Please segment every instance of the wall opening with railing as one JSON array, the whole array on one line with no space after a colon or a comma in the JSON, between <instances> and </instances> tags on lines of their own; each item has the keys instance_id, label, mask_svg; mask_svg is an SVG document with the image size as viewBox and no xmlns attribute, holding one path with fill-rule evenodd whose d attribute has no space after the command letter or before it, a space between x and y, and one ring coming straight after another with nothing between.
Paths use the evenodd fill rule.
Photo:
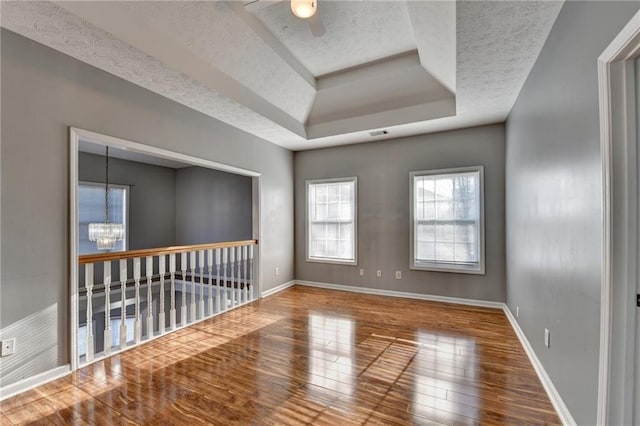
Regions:
<instances>
[{"instance_id":1,"label":"wall opening with railing","mask_svg":"<svg viewBox=\"0 0 640 426\"><path fill-rule=\"evenodd\" d=\"M72 208L76 225L74 273L72 279L72 335L72 366L79 367L178 329L246 304L259 297L258 275L259 179L258 174L163 151L157 157L142 145L90 133L88 138L78 138L75 142L77 150L77 173L72 178L73 193ZM90 222L103 221L107 202L110 208L109 221L119 220L125 224L125 237L111 250L99 250L84 232ZM92 194L97 187L106 190L105 181L118 191L117 197ZM109 157L104 156L105 144L109 144Z\"/></svg>"}]
</instances>

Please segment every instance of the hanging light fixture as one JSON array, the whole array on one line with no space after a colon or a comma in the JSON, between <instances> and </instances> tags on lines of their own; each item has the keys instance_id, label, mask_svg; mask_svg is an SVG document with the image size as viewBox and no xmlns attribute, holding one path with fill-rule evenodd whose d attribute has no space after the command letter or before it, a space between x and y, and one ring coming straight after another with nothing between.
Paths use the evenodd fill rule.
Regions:
<instances>
[{"instance_id":1,"label":"hanging light fixture","mask_svg":"<svg viewBox=\"0 0 640 426\"><path fill-rule=\"evenodd\" d=\"M111 250L115 248L116 241L121 241L124 237L124 226L120 223L109 223L109 146L106 147L105 162L105 173L106 177L105 182L105 221L102 223L90 223L88 227L89 239L91 241L95 241L98 250Z\"/></svg>"},{"instance_id":2,"label":"hanging light fixture","mask_svg":"<svg viewBox=\"0 0 640 426\"><path fill-rule=\"evenodd\" d=\"M312 17L316 13L317 7L316 0L291 0L291 9L294 15L300 18L304 19Z\"/></svg>"}]
</instances>

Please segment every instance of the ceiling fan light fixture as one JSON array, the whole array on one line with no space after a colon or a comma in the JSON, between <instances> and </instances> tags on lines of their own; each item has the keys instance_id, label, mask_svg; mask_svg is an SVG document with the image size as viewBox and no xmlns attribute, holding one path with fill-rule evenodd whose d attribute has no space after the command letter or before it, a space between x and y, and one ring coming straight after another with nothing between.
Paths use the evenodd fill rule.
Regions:
<instances>
[{"instance_id":1,"label":"ceiling fan light fixture","mask_svg":"<svg viewBox=\"0 0 640 426\"><path fill-rule=\"evenodd\" d=\"M316 0L291 0L291 9L294 15L302 19L306 19L311 17L315 14L317 9L317 5Z\"/></svg>"}]
</instances>

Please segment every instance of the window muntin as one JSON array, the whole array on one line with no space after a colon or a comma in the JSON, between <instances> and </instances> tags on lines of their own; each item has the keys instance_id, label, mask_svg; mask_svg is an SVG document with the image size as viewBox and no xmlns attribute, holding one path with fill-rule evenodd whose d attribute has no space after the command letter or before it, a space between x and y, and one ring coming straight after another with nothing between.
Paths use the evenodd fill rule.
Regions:
<instances>
[{"instance_id":1,"label":"window muntin","mask_svg":"<svg viewBox=\"0 0 640 426\"><path fill-rule=\"evenodd\" d=\"M105 218L105 188L104 183L80 182L78 186L78 240L79 238L78 251L79 255L105 252L105 250L97 250L96 246L96 242L89 241L88 234L88 227L89 223L95 223L104 222ZM125 228L125 239L116 242L115 249L106 251L123 251L127 250L128 224L128 186L109 184L109 221L113 223L123 223Z\"/></svg>"},{"instance_id":2,"label":"window muntin","mask_svg":"<svg viewBox=\"0 0 640 426\"><path fill-rule=\"evenodd\" d=\"M438 270L474 273L484 273L483 167L470 167L457 169L416 172L411 173L412 222L411 226L412 238L412 251L411 267L415 269Z\"/></svg>"},{"instance_id":3,"label":"window muntin","mask_svg":"<svg viewBox=\"0 0 640 426\"><path fill-rule=\"evenodd\" d=\"M357 177L335 179L307 181L307 261L314 261L356 264L356 221Z\"/></svg>"}]
</instances>

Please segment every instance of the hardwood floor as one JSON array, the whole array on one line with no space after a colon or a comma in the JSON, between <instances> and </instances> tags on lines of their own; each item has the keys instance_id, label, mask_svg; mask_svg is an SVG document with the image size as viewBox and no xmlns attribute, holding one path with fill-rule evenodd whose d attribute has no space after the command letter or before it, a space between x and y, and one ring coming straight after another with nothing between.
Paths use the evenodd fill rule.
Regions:
<instances>
[{"instance_id":1,"label":"hardwood floor","mask_svg":"<svg viewBox=\"0 0 640 426\"><path fill-rule=\"evenodd\" d=\"M204 424L313 425L486 424L561 424L522 347L502 311L431 302L348 293L296 286L276 295L181 330L79 370L73 374L0 403L1 424Z\"/></svg>"}]
</instances>

